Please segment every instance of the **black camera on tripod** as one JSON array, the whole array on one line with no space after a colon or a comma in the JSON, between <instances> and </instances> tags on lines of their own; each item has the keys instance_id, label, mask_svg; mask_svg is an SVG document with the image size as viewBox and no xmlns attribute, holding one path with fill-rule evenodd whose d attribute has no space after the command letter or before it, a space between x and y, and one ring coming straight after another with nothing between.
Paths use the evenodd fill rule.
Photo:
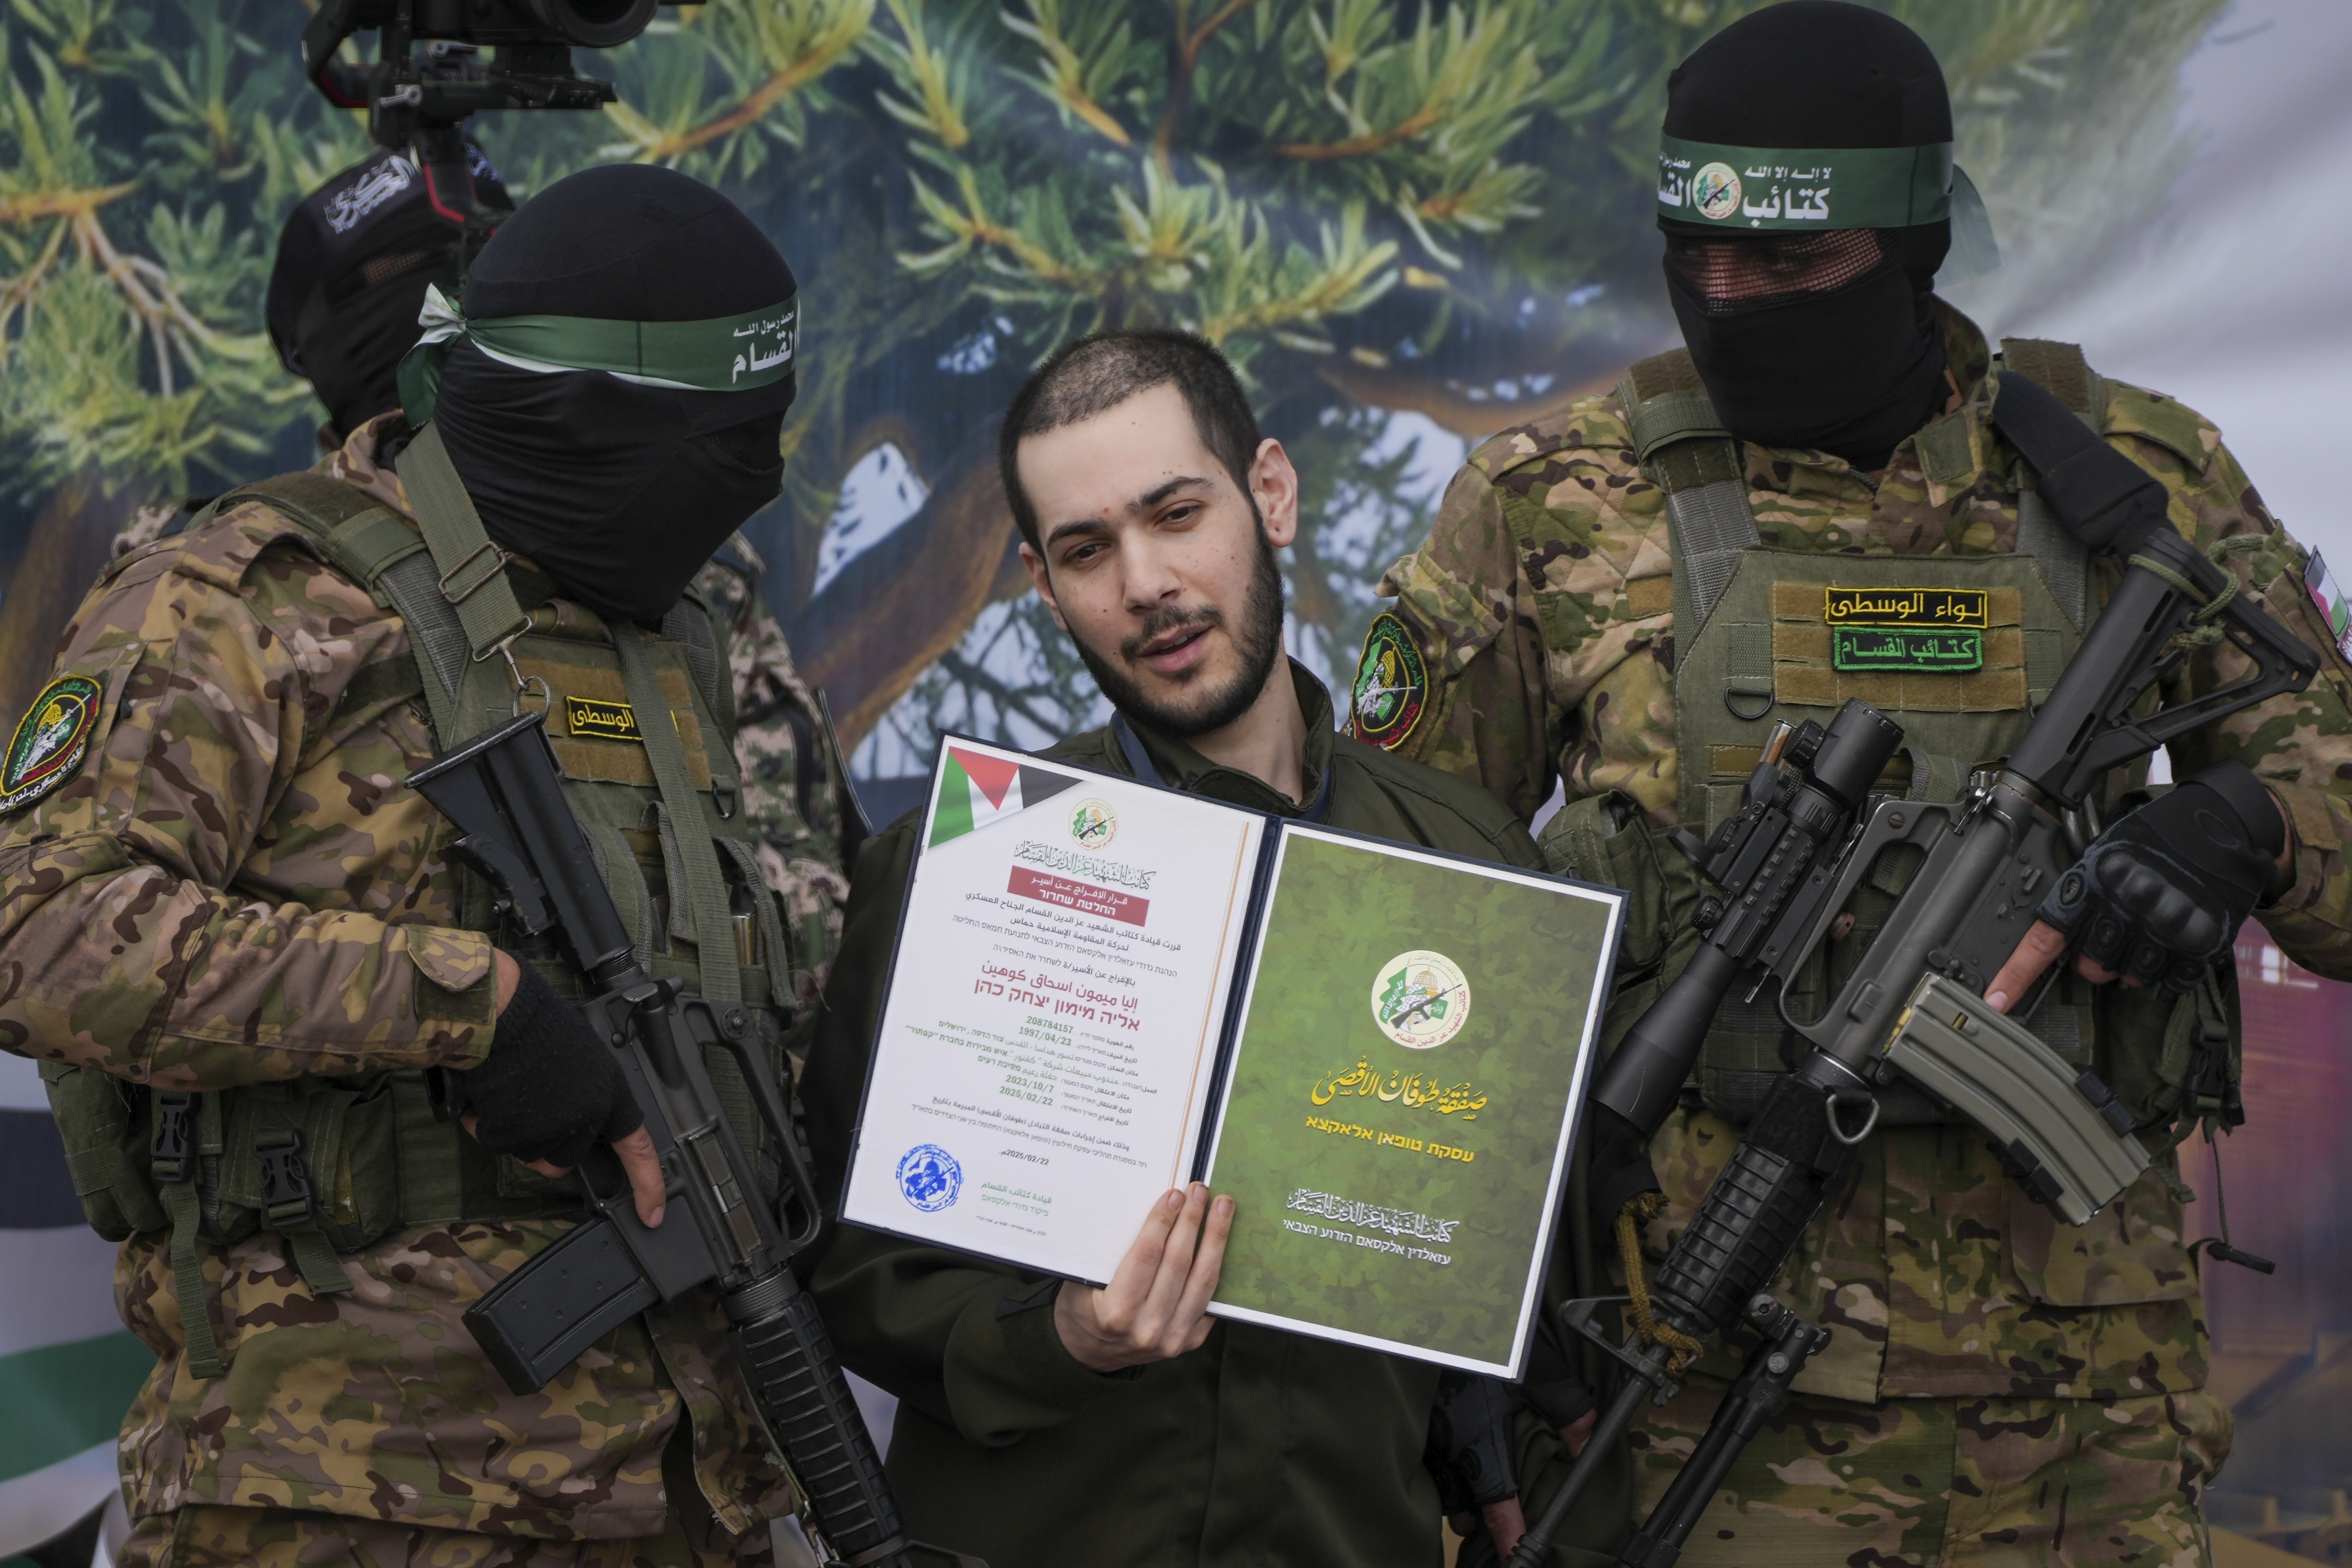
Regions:
<instances>
[{"instance_id":1,"label":"black camera on tripod","mask_svg":"<svg viewBox=\"0 0 2352 1568\"><path fill-rule=\"evenodd\" d=\"M324 0L301 34L305 70L314 84L337 107L368 109L371 138L383 147L409 149L425 178L428 196L441 216L478 232L485 221L475 202L461 125L474 112L499 110L595 110L616 98L611 82L581 76L572 68L572 49L616 47L642 34L663 5L697 4L700 0ZM380 32L378 61L356 66L335 58L344 41L362 29Z\"/></svg>"}]
</instances>

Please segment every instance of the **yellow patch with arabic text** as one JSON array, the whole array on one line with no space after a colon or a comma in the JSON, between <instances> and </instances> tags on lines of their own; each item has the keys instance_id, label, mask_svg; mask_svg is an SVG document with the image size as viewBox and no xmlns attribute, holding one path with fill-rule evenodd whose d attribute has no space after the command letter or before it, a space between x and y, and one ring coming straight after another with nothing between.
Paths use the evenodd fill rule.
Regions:
<instances>
[{"instance_id":1,"label":"yellow patch with arabic text","mask_svg":"<svg viewBox=\"0 0 2352 1568\"><path fill-rule=\"evenodd\" d=\"M565 701L567 723L570 734L628 741L642 741L642 735L629 703L567 695Z\"/></svg>"},{"instance_id":2,"label":"yellow patch with arabic text","mask_svg":"<svg viewBox=\"0 0 2352 1568\"><path fill-rule=\"evenodd\" d=\"M1831 585L1824 587L1824 621L1832 626L1844 626L1940 630L1958 628L1985 628L1990 625L1988 591L1980 589L1909 587L1880 588L1852 588Z\"/></svg>"}]
</instances>

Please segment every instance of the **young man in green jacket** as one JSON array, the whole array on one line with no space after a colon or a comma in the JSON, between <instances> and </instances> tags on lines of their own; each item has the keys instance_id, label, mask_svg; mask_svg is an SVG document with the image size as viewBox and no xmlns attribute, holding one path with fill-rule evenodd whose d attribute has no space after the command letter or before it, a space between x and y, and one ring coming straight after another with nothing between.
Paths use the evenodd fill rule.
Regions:
<instances>
[{"instance_id":1,"label":"young man in green jacket","mask_svg":"<svg viewBox=\"0 0 2352 1568\"><path fill-rule=\"evenodd\" d=\"M1057 1281L867 1232L840 1230L816 1268L814 1288L845 1364L900 1398L887 1468L912 1534L1014 1568L1076 1563L1196 1568L1328 1563L1428 1568L1441 1561L1439 1494L1422 1460L1439 1373L1433 1366L1206 1316L1234 1205L1197 1184L1160 1199L1106 1289ZM1233 371L1206 342L1171 331L1108 333L1066 346L1035 373L1009 409L999 443L1003 470L1034 586L1117 710L1110 725L1063 741L1045 754L1271 813L1532 868L1541 862L1511 813L1477 787L1338 734L1326 689L1282 653L1282 585L1274 557L1297 533L1298 480L1279 442L1262 438ZM910 816L872 839L858 859L842 947L803 1084L812 1146L837 1200L917 835Z\"/></svg>"}]
</instances>

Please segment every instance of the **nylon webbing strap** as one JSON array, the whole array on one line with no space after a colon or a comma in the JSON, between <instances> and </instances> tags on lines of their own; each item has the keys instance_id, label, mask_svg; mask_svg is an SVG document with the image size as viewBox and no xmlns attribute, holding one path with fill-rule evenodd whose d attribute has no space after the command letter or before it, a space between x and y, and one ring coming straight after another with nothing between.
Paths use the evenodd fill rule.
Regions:
<instances>
[{"instance_id":1,"label":"nylon webbing strap","mask_svg":"<svg viewBox=\"0 0 2352 1568\"><path fill-rule=\"evenodd\" d=\"M742 885L756 891L756 913L764 964L771 984L771 1005L780 1009L787 1006L795 994L791 984L791 966L783 925L778 913L776 896L767 889L752 847L731 837L715 841L734 859Z\"/></svg>"},{"instance_id":2,"label":"nylon webbing strap","mask_svg":"<svg viewBox=\"0 0 2352 1568\"><path fill-rule=\"evenodd\" d=\"M681 597L664 616L662 634L666 639L682 642L686 647L688 663L701 694L715 716L722 712L721 663L709 616L692 599Z\"/></svg>"},{"instance_id":3,"label":"nylon webbing strap","mask_svg":"<svg viewBox=\"0 0 2352 1568\"><path fill-rule=\"evenodd\" d=\"M1740 444L1724 428L1686 353L1677 352L1637 363L1617 390L1643 472L1665 496L1679 596L1687 600L1690 621L1675 637L1678 651L1690 648L1730 580L1741 554L1761 542L1749 503Z\"/></svg>"},{"instance_id":4,"label":"nylon webbing strap","mask_svg":"<svg viewBox=\"0 0 2352 1568\"><path fill-rule=\"evenodd\" d=\"M68 1151L68 1167L70 1180L77 1197L86 1197L110 1188L126 1184L132 1179L131 1164L114 1146L100 1146Z\"/></svg>"},{"instance_id":5,"label":"nylon webbing strap","mask_svg":"<svg viewBox=\"0 0 2352 1568\"><path fill-rule=\"evenodd\" d=\"M604 823L583 817L579 820L593 860L614 902L628 922L634 953L639 964L649 969L654 949L654 914L651 895L637 868L634 854L618 830Z\"/></svg>"},{"instance_id":6,"label":"nylon webbing strap","mask_svg":"<svg viewBox=\"0 0 2352 1568\"><path fill-rule=\"evenodd\" d=\"M1906 798L1915 801L1948 803L1958 800L1967 783L1968 770L1959 760L1906 746L1902 750L1910 759L1912 772Z\"/></svg>"},{"instance_id":7,"label":"nylon webbing strap","mask_svg":"<svg viewBox=\"0 0 2352 1568\"><path fill-rule=\"evenodd\" d=\"M394 1073L389 1079L393 1100L401 1223L411 1226L455 1222L464 1215L462 1128L455 1120L444 1121L435 1114L431 1089L424 1073Z\"/></svg>"},{"instance_id":8,"label":"nylon webbing strap","mask_svg":"<svg viewBox=\"0 0 2352 1568\"><path fill-rule=\"evenodd\" d=\"M2084 546L2127 555L2151 532L2168 529L2168 497L2160 482L2105 442L2055 395L2019 370L2001 371L1992 410L1994 426L2036 470L2042 502L2058 525Z\"/></svg>"},{"instance_id":9,"label":"nylon webbing strap","mask_svg":"<svg viewBox=\"0 0 2352 1568\"><path fill-rule=\"evenodd\" d=\"M299 1226L283 1228L278 1233L288 1244L298 1270L314 1295L351 1290L353 1286L336 1252L314 1219Z\"/></svg>"},{"instance_id":10,"label":"nylon webbing strap","mask_svg":"<svg viewBox=\"0 0 2352 1568\"><path fill-rule=\"evenodd\" d=\"M1742 553L1760 542L1743 481L1719 481L1668 493L1666 499L1675 552L1685 563L1693 605L1699 625L1703 626L1728 583Z\"/></svg>"},{"instance_id":11,"label":"nylon webbing strap","mask_svg":"<svg viewBox=\"0 0 2352 1568\"><path fill-rule=\"evenodd\" d=\"M1730 440L1730 433L1722 426L1703 387L1678 387L1626 402L1627 415L1633 434L1637 459L1646 463L1664 446L1690 439ZM1629 377L1620 399L1638 391L1633 378Z\"/></svg>"},{"instance_id":12,"label":"nylon webbing strap","mask_svg":"<svg viewBox=\"0 0 2352 1568\"><path fill-rule=\"evenodd\" d=\"M258 1123L251 1149L260 1173L260 1222L285 1242L289 1258L314 1295L347 1291L353 1287L323 1228L322 1212L337 1170L341 1152L331 1132L332 1116L297 1114L310 1106L293 1083L247 1087ZM306 1086L316 1080L295 1080Z\"/></svg>"},{"instance_id":13,"label":"nylon webbing strap","mask_svg":"<svg viewBox=\"0 0 2352 1568\"><path fill-rule=\"evenodd\" d=\"M1701 1079L1711 1106L1728 1119L1744 1125L1759 1113L1775 1080L1788 1070L1781 1045L1787 1030L1780 1013L1777 996L1768 995L1750 1000L1736 991L1720 1005L1706 1033Z\"/></svg>"},{"instance_id":14,"label":"nylon webbing strap","mask_svg":"<svg viewBox=\"0 0 2352 1568\"><path fill-rule=\"evenodd\" d=\"M670 889L670 910L667 936L673 941L697 941L692 923L691 899L680 898L678 890L687 885L687 873L673 816L662 802L651 803L646 815L653 821L663 860L665 883Z\"/></svg>"},{"instance_id":15,"label":"nylon webbing strap","mask_svg":"<svg viewBox=\"0 0 2352 1568\"><path fill-rule=\"evenodd\" d=\"M2037 489L2020 492L2017 552L2033 557L2053 598L2077 632L2084 628L2088 584L2088 552L2082 543L2057 524Z\"/></svg>"},{"instance_id":16,"label":"nylon webbing strap","mask_svg":"<svg viewBox=\"0 0 2352 1568\"><path fill-rule=\"evenodd\" d=\"M2018 372L2044 389L2095 435L2100 430L2106 393L2105 380L2089 367L2078 345L2047 340L2005 339L2000 346L2005 368ZM2057 522L2037 489L2021 493L2017 552L2034 557L2053 595L2077 631L2082 630L2087 610L2087 550Z\"/></svg>"},{"instance_id":17,"label":"nylon webbing strap","mask_svg":"<svg viewBox=\"0 0 2352 1568\"><path fill-rule=\"evenodd\" d=\"M201 1220L196 1186L193 1177L162 1186L163 1206L172 1225L169 1256L182 1321L183 1339L187 1369L199 1380L221 1376L226 1366L213 1330L202 1272L202 1261L206 1249L200 1236Z\"/></svg>"},{"instance_id":18,"label":"nylon webbing strap","mask_svg":"<svg viewBox=\"0 0 2352 1568\"><path fill-rule=\"evenodd\" d=\"M439 592L437 569L429 552L410 555L384 570L378 579L409 631L436 735L454 736L457 695L468 657L467 635L456 609Z\"/></svg>"},{"instance_id":19,"label":"nylon webbing strap","mask_svg":"<svg viewBox=\"0 0 2352 1568\"><path fill-rule=\"evenodd\" d=\"M212 1096L161 1091L150 1099L150 1173L170 1223L169 1260L181 1317L185 1364L199 1380L220 1376L226 1367L212 1325L201 1266L206 1250L200 1233L202 1219L197 1184L205 1146L204 1123Z\"/></svg>"},{"instance_id":20,"label":"nylon webbing strap","mask_svg":"<svg viewBox=\"0 0 2352 1568\"><path fill-rule=\"evenodd\" d=\"M701 995L722 1007L741 1002L727 890L698 793L693 787L669 700L660 685L648 647L649 637L635 626L623 624L611 626L626 690L662 800L674 825L686 886L669 889L673 905L691 908Z\"/></svg>"},{"instance_id":21,"label":"nylon webbing strap","mask_svg":"<svg viewBox=\"0 0 2352 1568\"><path fill-rule=\"evenodd\" d=\"M673 878L668 890L673 909L691 908L699 994L723 1016L742 1004L742 984L727 890L700 797L692 785L670 701L661 687L650 650L653 637L632 624L610 626L631 704L667 816L676 830L664 838L665 854L674 842L685 887ZM740 1067L730 1053L715 1047L702 1053L722 1112L741 1136L757 1148L762 1127Z\"/></svg>"},{"instance_id":22,"label":"nylon webbing strap","mask_svg":"<svg viewBox=\"0 0 2352 1568\"><path fill-rule=\"evenodd\" d=\"M413 528L387 507L371 503L353 512L352 506L364 498L354 487L311 474L297 474L250 485L212 504L256 498L301 525L331 564L400 615L409 632L421 690L428 704L436 735L446 746L457 739L455 696L467 661L467 636L456 608L439 591L439 572L419 529Z\"/></svg>"},{"instance_id":23,"label":"nylon webbing strap","mask_svg":"<svg viewBox=\"0 0 2352 1568\"><path fill-rule=\"evenodd\" d=\"M722 818L731 818L741 804L743 789L731 748L735 717L730 671L719 647L711 616L694 597L685 596L664 616L662 638L682 644L698 690L717 723L704 728L705 752L712 773L712 790ZM747 885L758 887L761 881L755 875Z\"/></svg>"},{"instance_id":24,"label":"nylon webbing strap","mask_svg":"<svg viewBox=\"0 0 2352 1568\"><path fill-rule=\"evenodd\" d=\"M436 594L453 607L464 629L470 656L477 660L528 627L528 617L521 612L503 569L507 557L491 542L433 424L427 424L402 455L396 466L438 574Z\"/></svg>"},{"instance_id":25,"label":"nylon webbing strap","mask_svg":"<svg viewBox=\"0 0 2352 1568\"><path fill-rule=\"evenodd\" d=\"M2005 367L2020 372L2050 392L2060 403L2096 432L2105 400L2105 381L2090 368L2078 344L2048 340L2011 338L2001 341L2001 354Z\"/></svg>"},{"instance_id":26,"label":"nylon webbing strap","mask_svg":"<svg viewBox=\"0 0 2352 1568\"><path fill-rule=\"evenodd\" d=\"M378 575L388 563L424 551L421 532L388 508L378 505L335 524L328 537L327 549L336 559L352 563L363 578Z\"/></svg>"}]
</instances>

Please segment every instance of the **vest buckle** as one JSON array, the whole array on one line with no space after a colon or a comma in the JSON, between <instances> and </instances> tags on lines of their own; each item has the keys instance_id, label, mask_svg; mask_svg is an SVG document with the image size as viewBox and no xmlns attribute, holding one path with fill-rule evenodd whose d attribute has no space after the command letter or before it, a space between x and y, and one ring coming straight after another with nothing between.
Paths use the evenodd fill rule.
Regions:
<instances>
[{"instance_id":1,"label":"vest buckle","mask_svg":"<svg viewBox=\"0 0 2352 1568\"><path fill-rule=\"evenodd\" d=\"M300 1154L303 1135L294 1129L277 1129L260 1134L254 1146L261 1172L261 1213L268 1227L280 1230L308 1219L313 1212L312 1192Z\"/></svg>"},{"instance_id":2,"label":"vest buckle","mask_svg":"<svg viewBox=\"0 0 2352 1568\"><path fill-rule=\"evenodd\" d=\"M151 1173L158 1184L177 1184L194 1175L192 1158L195 1096L183 1092L164 1092L156 1096L158 1115L151 1144Z\"/></svg>"},{"instance_id":3,"label":"vest buckle","mask_svg":"<svg viewBox=\"0 0 2352 1568\"><path fill-rule=\"evenodd\" d=\"M499 575L513 555L486 539L438 578L437 587L445 600L453 605L459 605ZM492 559L469 580L460 584L461 575L487 552Z\"/></svg>"}]
</instances>

